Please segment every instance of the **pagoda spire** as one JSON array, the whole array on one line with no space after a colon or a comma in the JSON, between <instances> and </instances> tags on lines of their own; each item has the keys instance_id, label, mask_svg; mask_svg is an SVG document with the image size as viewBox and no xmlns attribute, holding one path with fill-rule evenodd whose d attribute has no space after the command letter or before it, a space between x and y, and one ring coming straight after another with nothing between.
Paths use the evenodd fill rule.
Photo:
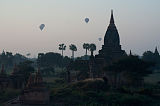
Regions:
<instances>
[{"instance_id":1,"label":"pagoda spire","mask_svg":"<svg viewBox=\"0 0 160 106\"><path fill-rule=\"evenodd\" d=\"M111 12L110 24L114 24L114 20L113 11L112 9Z\"/></svg>"},{"instance_id":2,"label":"pagoda spire","mask_svg":"<svg viewBox=\"0 0 160 106\"><path fill-rule=\"evenodd\" d=\"M132 51L130 49L130 53L129 56L132 56Z\"/></svg>"},{"instance_id":3,"label":"pagoda spire","mask_svg":"<svg viewBox=\"0 0 160 106\"><path fill-rule=\"evenodd\" d=\"M32 74L30 74L27 85L27 87L31 87L33 83L34 83Z\"/></svg>"},{"instance_id":4,"label":"pagoda spire","mask_svg":"<svg viewBox=\"0 0 160 106\"><path fill-rule=\"evenodd\" d=\"M37 85L38 84L43 82L43 79L41 75L40 68L38 68L37 72L36 72L34 81Z\"/></svg>"},{"instance_id":5,"label":"pagoda spire","mask_svg":"<svg viewBox=\"0 0 160 106\"><path fill-rule=\"evenodd\" d=\"M158 51L157 46L156 46L154 54L158 56L159 56L159 52Z\"/></svg>"},{"instance_id":6,"label":"pagoda spire","mask_svg":"<svg viewBox=\"0 0 160 106\"><path fill-rule=\"evenodd\" d=\"M107 29L104 39L104 46L108 46L109 44L110 48L112 46L116 47L114 46L120 46L120 40L118 31L114 22L113 10L111 10L111 14L110 23Z\"/></svg>"},{"instance_id":7,"label":"pagoda spire","mask_svg":"<svg viewBox=\"0 0 160 106\"><path fill-rule=\"evenodd\" d=\"M17 64L15 62L12 74L16 74L18 71Z\"/></svg>"}]
</instances>

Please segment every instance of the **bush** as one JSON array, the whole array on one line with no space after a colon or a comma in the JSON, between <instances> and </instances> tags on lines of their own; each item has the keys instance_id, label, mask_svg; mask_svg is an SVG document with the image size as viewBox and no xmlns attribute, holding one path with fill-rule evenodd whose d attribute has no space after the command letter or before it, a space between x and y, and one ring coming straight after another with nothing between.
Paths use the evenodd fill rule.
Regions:
<instances>
[{"instance_id":1,"label":"bush","mask_svg":"<svg viewBox=\"0 0 160 106\"><path fill-rule=\"evenodd\" d=\"M125 92L114 91L110 91L102 80L85 80L87 81L82 81L74 83L69 84L71 85L65 85L67 86L52 89L52 92L51 92L53 104L56 103L61 103L64 105L80 105L85 106L83 105L92 106L108 106L106 105L111 106L151 106L149 105L153 103L152 97L151 99L149 96L145 96L141 94L135 94L137 89L134 89L134 92L130 93L131 92L130 89L124 88Z\"/></svg>"},{"instance_id":2,"label":"bush","mask_svg":"<svg viewBox=\"0 0 160 106\"><path fill-rule=\"evenodd\" d=\"M0 91L0 103L6 102L7 101L11 99L16 97L16 95L17 97L19 93L20 95L20 91L18 90L11 89L7 89L4 91Z\"/></svg>"},{"instance_id":3,"label":"bush","mask_svg":"<svg viewBox=\"0 0 160 106\"><path fill-rule=\"evenodd\" d=\"M109 95L108 95L106 99L106 100L108 103L108 104L112 106L112 104L115 104L121 106L151 106L149 105L153 102L151 98L147 96L141 95L137 95L139 94L135 95L123 94L118 93L114 93Z\"/></svg>"}]
</instances>

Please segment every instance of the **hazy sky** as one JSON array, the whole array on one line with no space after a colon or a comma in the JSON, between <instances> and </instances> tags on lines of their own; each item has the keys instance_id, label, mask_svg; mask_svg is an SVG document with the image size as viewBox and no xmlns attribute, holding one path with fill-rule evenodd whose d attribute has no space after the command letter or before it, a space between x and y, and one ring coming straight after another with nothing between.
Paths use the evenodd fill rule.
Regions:
<instances>
[{"instance_id":1,"label":"hazy sky","mask_svg":"<svg viewBox=\"0 0 160 106\"><path fill-rule=\"evenodd\" d=\"M77 45L78 51L74 56L84 55L85 51L82 47L83 43L95 43L97 46L97 52L101 47L104 41L98 41L98 37L104 37L107 28L109 23L110 15L110 10L113 9L114 11L114 16L116 25L119 31L122 48L127 52L131 49L134 54L142 55L143 52L147 50L153 50L157 45L160 52L160 0L0 0L0 53L3 49L14 53L18 52L24 54L30 53L34 56L37 56L37 53L42 52L49 52L47 51L56 52L60 52L58 49L58 44L63 43L67 44L67 49L64 54L70 56L71 52L69 49L68 45L72 43ZM41 23L46 25L45 29L42 31L38 28ZM85 17L90 17L90 21L87 25L84 21Z\"/></svg>"}]
</instances>

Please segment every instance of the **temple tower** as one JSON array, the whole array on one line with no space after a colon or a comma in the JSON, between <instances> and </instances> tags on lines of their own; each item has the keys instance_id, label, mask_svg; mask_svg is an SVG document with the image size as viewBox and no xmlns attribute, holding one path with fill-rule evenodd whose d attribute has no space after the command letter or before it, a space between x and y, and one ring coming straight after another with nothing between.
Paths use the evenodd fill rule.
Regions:
<instances>
[{"instance_id":1,"label":"temple tower","mask_svg":"<svg viewBox=\"0 0 160 106\"><path fill-rule=\"evenodd\" d=\"M159 53L157 47L155 49L154 55L155 53L155 56L159 56Z\"/></svg>"},{"instance_id":2,"label":"temple tower","mask_svg":"<svg viewBox=\"0 0 160 106\"><path fill-rule=\"evenodd\" d=\"M102 45L102 49L98 51L100 52L98 53L100 54L96 55L96 59L104 59L105 63L109 63L125 55L126 54L124 50L121 49L120 40L119 34L115 24L113 13L113 10L111 10L111 15L110 22L105 35L104 38L104 45Z\"/></svg>"}]
</instances>

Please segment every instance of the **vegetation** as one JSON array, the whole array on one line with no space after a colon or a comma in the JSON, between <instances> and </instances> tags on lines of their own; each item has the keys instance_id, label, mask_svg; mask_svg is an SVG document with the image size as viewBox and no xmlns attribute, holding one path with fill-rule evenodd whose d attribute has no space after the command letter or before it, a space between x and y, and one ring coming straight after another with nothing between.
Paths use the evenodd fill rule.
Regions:
<instances>
[{"instance_id":1,"label":"vegetation","mask_svg":"<svg viewBox=\"0 0 160 106\"><path fill-rule=\"evenodd\" d=\"M156 49L154 54L152 51L147 51L143 53L142 60L151 62L155 63L155 69L160 69L160 57L158 52L156 52Z\"/></svg>"},{"instance_id":2,"label":"vegetation","mask_svg":"<svg viewBox=\"0 0 160 106\"><path fill-rule=\"evenodd\" d=\"M59 44L59 50L61 50L62 52L62 58L63 56L63 52L65 49L66 51L66 45L64 44Z\"/></svg>"},{"instance_id":3,"label":"vegetation","mask_svg":"<svg viewBox=\"0 0 160 106\"><path fill-rule=\"evenodd\" d=\"M5 91L2 91L1 89L0 94L0 106L1 106L1 104L7 101L16 97L20 94L20 90L10 89L5 89Z\"/></svg>"},{"instance_id":4,"label":"vegetation","mask_svg":"<svg viewBox=\"0 0 160 106\"><path fill-rule=\"evenodd\" d=\"M32 74L35 70L33 66L32 67L33 62L31 61L26 61L24 62L20 62L22 63L18 64L18 73L22 75L24 77L25 81L25 83L26 83L31 72Z\"/></svg>"},{"instance_id":5,"label":"vegetation","mask_svg":"<svg viewBox=\"0 0 160 106\"><path fill-rule=\"evenodd\" d=\"M65 82L66 81L61 81L61 84L57 84L55 83L60 83L60 79L58 82L56 81L53 83L54 87L51 87L51 101L53 101L52 104L53 106L56 105L78 105L82 106L87 105L91 106L95 105L106 106L153 106L158 103L159 103L158 98L156 100L154 97L147 95L149 94L144 93L145 90L140 88L138 88L131 92L131 88L129 89L124 88L117 90L111 90L109 86L107 86L105 82L101 79L97 79L93 80L88 79L88 80L81 81L69 84L68 86Z\"/></svg>"},{"instance_id":6,"label":"vegetation","mask_svg":"<svg viewBox=\"0 0 160 106\"><path fill-rule=\"evenodd\" d=\"M78 50L77 49L76 45L72 44L69 46L69 47L72 52L72 59L74 59L74 52Z\"/></svg>"},{"instance_id":7,"label":"vegetation","mask_svg":"<svg viewBox=\"0 0 160 106\"><path fill-rule=\"evenodd\" d=\"M109 82L112 82L113 87L118 87L122 85L122 83L128 86L140 86L142 83L145 76L147 76L147 75L152 73L152 70L148 69L151 68L154 64L150 62L146 62L138 58L138 56L127 56L123 58L114 62L111 64L105 67L104 70L109 76L110 77L112 77L109 79L113 79L115 80Z\"/></svg>"},{"instance_id":8,"label":"vegetation","mask_svg":"<svg viewBox=\"0 0 160 106\"><path fill-rule=\"evenodd\" d=\"M0 53L0 65L4 65L5 66L5 70L8 71L10 71L13 67L15 64L20 64L18 63L23 62L27 60L29 60L24 56L23 55L16 53L18 54L13 55L12 52L5 52L3 51L1 55Z\"/></svg>"},{"instance_id":9,"label":"vegetation","mask_svg":"<svg viewBox=\"0 0 160 106\"><path fill-rule=\"evenodd\" d=\"M144 53L142 59L137 56L130 55L115 61L111 64L104 67L104 73L114 80L110 84L108 79L103 78L89 79L89 62L83 57L77 58L73 61L68 57L64 57L61 54L50 52L46 53L38 53L37 64L33 61L28 61L30 60L20 62L17 66L20 74L21 73L27 81L29 74L35 72L35 67L36 65L41 68L41 72L46 82L47 86L51 93L51 105L78 105L82 106L87 105L92 106L96 105L105 106L154 106L160 104L159 97L160 99L160 84L150 85L143 82L144 78L152 73L153 69L154 63L157 64L158 62L157 60L155 61L154 53L148 52ZM0 90L0 104L5 102L17 96L20 92L19 90L7 89L4 91ZM76 73L76 82L67 83L66 78L67 67L70 62L70 73ZM89 49L91 52L91 56L93 53L96 49L96 44L89 44ZM74 57L74 53L77 49L76 46L72 44L70 48L72 51L72 57ZM11 56L11 54L7 54L7 56Z\"/></svg>"},{"instance_id":10,"label":"vegetation","mask_svg":"<svg viewBox=\"0 0 160 106\"><path fill-rule=\"evenodd\" d=\"M49 52L45 54L43 53L39 53L38 56L37 62L38 66L43 68L44 67L54 67L52 68L59 67L65 67L69 64L70 60L70 58L66 56L64 57L58 53L50 52Z\"/></svg>"},{"instance_id":11,"label":"vegetation","mask_svg":"<svg viewBox=\"0 0 160 106\"><path fill-rule=\"evenodd\" d=\"M76 61L72 61L70 64L70 68L71 72L76 72L77 73L76 77L78 77L75 79L79 80L83 80L89 77L89 67L88 63L89 65L88 61L82 60L74 60Z\"/></svg>"},{"instance_id":12,"label":"vegetation","mask_svg":"<svg viewBox=\"0 0 160 106\"><path fill-rule=\"evenodd\" d=\"M96 49L96 45L92 43L92 44L89 45L89 49L91 52L91 56L93 56L93 53Z\"/></svg>"},{"instance_id":13,"label":"vegetation","mask_svg":"<svg viewBox=\"0 0 160 106\"><path fill-rule=\"evenodd\" d=\"M86 51L85 55L87 56L87 52L89 49L89 44L88 43L84 43L83 45L83 49L87 50Z\"/></svg>"}]
</instances>

